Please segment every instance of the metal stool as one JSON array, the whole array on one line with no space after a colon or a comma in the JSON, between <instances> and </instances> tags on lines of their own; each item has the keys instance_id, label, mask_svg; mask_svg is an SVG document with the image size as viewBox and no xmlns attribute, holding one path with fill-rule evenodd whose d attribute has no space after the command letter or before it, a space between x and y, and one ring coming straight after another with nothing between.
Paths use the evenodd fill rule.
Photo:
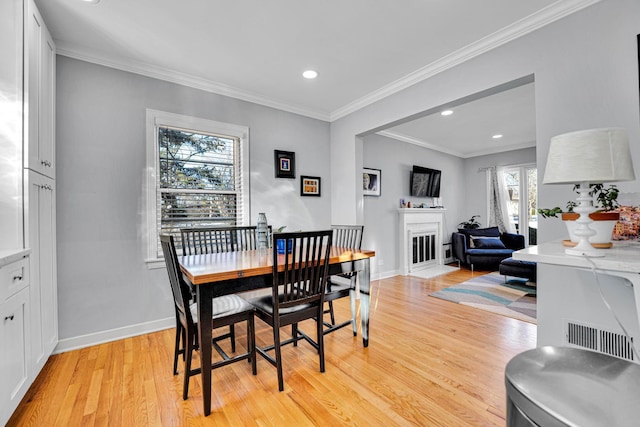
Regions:
<instances>
[{"instance_id":1,"label":"metal stool","mask_svg":"<svg viewBox=\"0 0 640 427\"><path fill-rule=\"evenodd\" d=\"M637 426L640 421L640 365L608 355L575 348L546 346L527 351L516 356L506 365L505 378L507 397L507 427L550 426L568 426L593 427L612 426Z\"/></svg>"}]
</instances>

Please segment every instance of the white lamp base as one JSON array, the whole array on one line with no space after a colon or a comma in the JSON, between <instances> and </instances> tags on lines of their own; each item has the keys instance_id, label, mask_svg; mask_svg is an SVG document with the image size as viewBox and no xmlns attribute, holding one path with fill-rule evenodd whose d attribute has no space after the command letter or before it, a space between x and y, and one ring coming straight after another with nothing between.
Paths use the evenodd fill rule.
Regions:
<instances>
[{"instance_id":1,"label":"white lamp base","mask_svg":"<svg viewBox=\"0 0 640 427\"><path fill-rule=\"evenodd\" d=\"M574 247L565 249L565 253L569 255L576 256L604 257L606 255L601 251L594 248L589 242L589 238L597 233L588 226L593 222L588 215L593 211L592 201L592 197L590 193L590 188L587 182L582 182L577 190L579 196L577 199L578 203L574 210L581 215L575 222L579 225L574 232L579 239L578 244Z\"/></svg>"}]
</instances>

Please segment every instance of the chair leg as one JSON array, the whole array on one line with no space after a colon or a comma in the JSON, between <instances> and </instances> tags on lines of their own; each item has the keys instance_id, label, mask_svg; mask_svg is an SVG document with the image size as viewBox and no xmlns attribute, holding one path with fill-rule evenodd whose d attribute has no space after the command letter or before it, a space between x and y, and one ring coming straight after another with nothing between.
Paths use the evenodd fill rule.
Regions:
<instances>
[{"instance_id":1,"label":"chair leg","mask_svg":"<svg viewBox=\"0 0 640 427\"><path fill-rule=\"evenodd\" d=\"M250 357L248 361L252 364L252 374L257 375L256 353L255 336L255 326L254 317L251 315L247 321L247 342L248 352L250 353Z\"/></svg>"},{"instance_id":2,"label":"chair leg","mask_svg":"<svg viewBox=\"0 0 640 427\"><path fill-rule=\"evenodd\" d=\"M174 355L173 374L176 375L178 374L177 366L178 362L178 358L180 351L180 344L182 332L183 329L181 324L177 323L176 329L175 346L174 351Z\"/></svg>"},{"instance_id":3,"label":"chair leg","mask_svg":"<svg viewBox=\"0 0 640 427\"><path fill-rule=\"evenodd\" d=\"M328 303L331 322L332 325L335 325L335 319L333 305L333 301L329 301Z\"/></svg>"},{"instance_id":4,"label":"chair leg","mask_svg":"<svg viewBox=\"0 0 640 427\"><path fill-rule=\"evenodd\" d=\"M299 324L295 323L291 325L291 332L293 340L293 346L296 347L297 347L298 341L298 325Z\"/></svg>"},{"instance_id":5,"label":"chair leg","mask_svg":"<svg viewBox=\"0 0 640 427\"><path fill-rule=\"evenodd\" d=\"M319 359L320 370L321 374L325 372L324 346L324 339L323 322L320 316L316 322L317 328L317 339Z\"/></svg>"},{"instance_id":6,"label":"chair leg","mask_svg":"<svg viewBox=\"0 0 640 427\"><path fill-rule=\"evenodd\" d=\"M273 329L274 341L274 345L276 366L278 379L278 385L279 391L283 391L284 389L282 367L281 349L280 340L280 335L279 326L274 325Z\"/></svg>"},{"instance_id":7,"label":"chair leg","mask_svg":"<svg viewBox=\"0 0 640 427\"><path fill-rule=\"evenodd\" d=\"M231 349L234 354L236 351L235 332L235 324L231 324L230 326L229 324L229 331L231 343Z\"/></svg>"},{"instance_id":8,"label":"chair leg","mask_svg":"<svg viewBox=\"0 0 640 427\"><path fill-rule=\"evenodd\" d=\"M186 360L186 359L187 339L186 332L182 326L181 325L182 331L182 350L183 362L187 361Z\"/></svg>"},{"instance_id":9,"label":"chair leg","mask_svg":"<svg viewBox=\"0 0 640 427\"><path fill-rule=\"evenodd\" d=\"M191 366L193 350L194 337L192 336L187 338L187 346L185 349L186 356L184 377L183 394L183 400L187 400L188 396L189 381L191 374Z\"/></svg>"}]
</instances>

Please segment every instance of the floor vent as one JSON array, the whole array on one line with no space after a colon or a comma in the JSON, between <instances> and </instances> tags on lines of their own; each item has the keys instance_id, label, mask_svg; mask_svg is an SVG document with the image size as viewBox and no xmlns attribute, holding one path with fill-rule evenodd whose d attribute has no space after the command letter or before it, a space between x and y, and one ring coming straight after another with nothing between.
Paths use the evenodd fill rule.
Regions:
<instances>
[{"instance_id":1,"label":"floor vent","mask_svg":"<svg viewBox=\"0 0 640 427\"><path fill-rule=\"evenodd\" d=\"M566 326L565 337L566 343L576 346L593 350L620 358L633 361L634 357L632 348L633 338L630 340L623 334L616 333L573 322L567 322Z\"/></svg>"},{"instance_id":2,"label":"floor vent","mask_svg":"<svg viewBox=\"0 0 640 427\"><path fill-rule=\"evenodd\" d=\"M629 340L625 335L604 331L600 331L601 352L625 359L634 360L632 347L633 339Z\"/></svg>"},{"instance_id":3,"label":"floor vent","mask_svg":"<svg viewBox=\"0 0 640 427\"><path fill-rule=\"evenodd\" d=\"M598 345L597 341L598 337L598 330L594 328L569 322L567 325L567 332L566 337L567 343L594 350L598 350Z\"/></svg>"}]
</instances>

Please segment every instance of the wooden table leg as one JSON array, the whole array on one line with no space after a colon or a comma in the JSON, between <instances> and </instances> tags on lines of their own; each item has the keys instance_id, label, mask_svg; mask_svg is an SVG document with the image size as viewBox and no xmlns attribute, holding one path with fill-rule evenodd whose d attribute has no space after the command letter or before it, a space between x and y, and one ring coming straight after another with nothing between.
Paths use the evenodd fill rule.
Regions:
<instances>
[{"instance_id":1,"label":"wooden table leg","mask_svg":"<svg viewBox=\"0 0 640 427\"><path fill-rule=\"evenodd\" d=\"M203 397L204 415L207 416L211 413L211 371L212 349L212 297L211 286L203 285L197 285L198 323L198 327L200 346L201 368L201 374Z\"/></svg>"}]
</instances>

